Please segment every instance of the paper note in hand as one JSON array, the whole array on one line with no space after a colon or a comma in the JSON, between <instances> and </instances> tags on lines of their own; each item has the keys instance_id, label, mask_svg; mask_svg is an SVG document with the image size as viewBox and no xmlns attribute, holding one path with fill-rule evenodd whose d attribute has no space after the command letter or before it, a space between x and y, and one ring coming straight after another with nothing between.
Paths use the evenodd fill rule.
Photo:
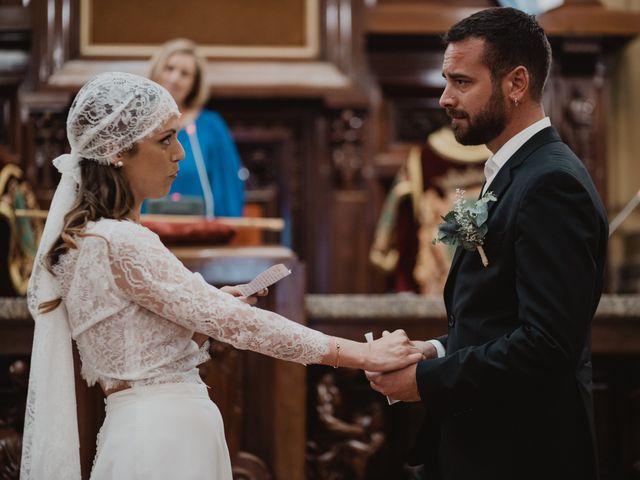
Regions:
<instances>
[{"instance_id":1,"label":"paper note in hand","mask_svg":"<svg viewBox=\"0 0 640 480\"><path fill-rule=\"evenodd\" d=\"M366 341L369 343L373 342L374 340L372 332L368 332L364 334ZM400 401L400 400L393 399L387 396L387 398L386 396L389 405L395 404L396 403Z\"/></svg>"},{"instance_id":2,"label":"paper note in hand","mask_svg":"<svg viewBox=\"0 0 640 480\"><path fill-rule=\"evenodd\" d=\"M246 284L237 285L236 288L241 292L242 296L247 297L251 296L287 276L292 272L282 264L278 264L271 267L258 275L252 280Z\"/></svg>"}]
</instances>

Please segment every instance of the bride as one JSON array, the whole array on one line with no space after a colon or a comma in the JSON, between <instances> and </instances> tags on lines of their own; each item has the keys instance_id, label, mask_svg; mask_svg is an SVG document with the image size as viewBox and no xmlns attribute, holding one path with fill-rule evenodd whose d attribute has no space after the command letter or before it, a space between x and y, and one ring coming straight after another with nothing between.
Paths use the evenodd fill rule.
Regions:
<instances>
[{"instance_id":1,"label":"bride","mask_svg":"<svg viewBox=\"0 0 640 480\"><path fill-rule=\"evenodd\" d=\"M398 369L420 360L422 355L401 330L368 344L330 337L248 304L256 298L242 299L234 287L216 288L185 268L154 234L138 223L143 199L165 196L175 178L184 152L176 137L180 113L171 95L155 82L130 74L113 72L96 76L80 90L70 109L66 128L72 152L53 161L62 176L55 194L36 259L28 293L29 308L36 322L25 424L21 479L80 479L79 451L71 340L76 341L81 358L81 374L89 385L99 383L106 395L106 417L99 436L91 479L231 479L231 468L220 414L195 368L208 358L207 337L277 358L306 364L315 363L377 371Z\"/></svg>"}]
</instances>

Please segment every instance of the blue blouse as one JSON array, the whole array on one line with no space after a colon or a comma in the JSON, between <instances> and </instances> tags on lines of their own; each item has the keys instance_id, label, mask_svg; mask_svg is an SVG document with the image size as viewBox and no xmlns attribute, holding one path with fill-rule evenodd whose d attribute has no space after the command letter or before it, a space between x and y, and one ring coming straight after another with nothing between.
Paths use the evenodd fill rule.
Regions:
<instances>
[{"instance_id":1,"label":"blue blouse","mask_svg":"<svg viewBox=\"0 0 640 480\"><path fill-rule=\"evenodd\" d=\"M197 135L214 199L214 216L224 216L237 217L242 216L244 201L244 185L239 175L241 167L240 158L227 126L219 114L212 111L202 110L195 121ZM180 169L177 177L174 181L169 194L176 193L187 196L197 196L205 200L190 141L186 131L182 128L177 136L185 151L185 158L179 164Z\"/></svg>"}]
</instances>

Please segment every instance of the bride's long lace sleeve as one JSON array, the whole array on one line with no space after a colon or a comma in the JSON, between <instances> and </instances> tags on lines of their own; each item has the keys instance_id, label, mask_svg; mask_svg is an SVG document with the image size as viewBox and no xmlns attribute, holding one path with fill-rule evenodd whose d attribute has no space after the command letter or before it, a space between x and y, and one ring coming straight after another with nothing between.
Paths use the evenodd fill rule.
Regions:
<instances>
[{"instance_id":1,"label":"bride's long lace sleeve","mask_svg":"<svg viewBox=\"0 0 640 480\"><path fill-rule=\"evenodd\" d=\"M298 324L272 312L253 307L206 283L200 274L189 271L161 242L157 236L145 228L129 222L119 222L119 226L110 237L109 253L111 269L116 286L135 303L169 320L194 331L206 334L240 349L247 349L281 359L303 363L317 363L328 350L328 338L323 334Z\"/></svg>"}]
</instances>

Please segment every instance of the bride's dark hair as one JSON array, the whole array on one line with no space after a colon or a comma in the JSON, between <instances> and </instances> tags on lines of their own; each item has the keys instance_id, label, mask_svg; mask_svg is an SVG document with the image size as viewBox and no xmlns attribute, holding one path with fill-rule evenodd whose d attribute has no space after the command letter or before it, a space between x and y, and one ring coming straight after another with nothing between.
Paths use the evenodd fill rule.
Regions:
<instances>
[{"instance_id":1,"label":"bride's dark hair","mask_svg":"<svg viewBox=\"0 0 640 480\"><path fill-rule=\"evenodd\" d=\"M117 168L111 164L105 165L93 160L80 159L81 179L77 198L71 209L64 217L64 224L61 234L46 254L46 267L53 275L53 266L58 263L60 256L72 249L77 248L76 238L85 236L84 231L88 222L97 220L101 218L118 219L124 219L134 207L134 197L128 181L121 168ZM52 300L43 302L38 306L39 312L44 313L52 311L61 304L61 297ZM134 145L128 152L134 154L138 147Z\"/></svg>"}]
</instances>

